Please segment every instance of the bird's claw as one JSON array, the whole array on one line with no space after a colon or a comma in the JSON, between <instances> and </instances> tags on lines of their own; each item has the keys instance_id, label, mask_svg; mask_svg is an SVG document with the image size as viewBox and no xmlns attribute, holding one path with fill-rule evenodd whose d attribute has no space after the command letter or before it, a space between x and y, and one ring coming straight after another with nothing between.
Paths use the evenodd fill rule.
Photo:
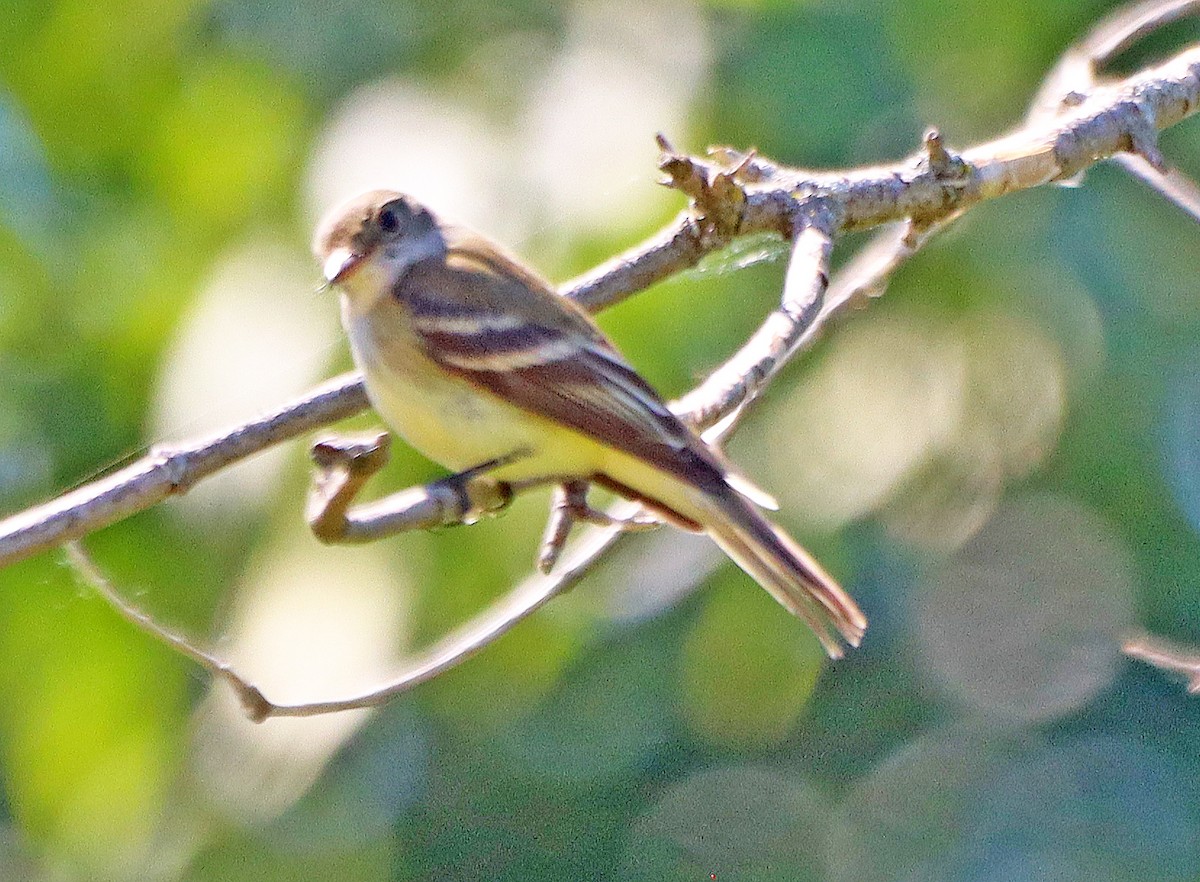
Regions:
<instances>
[{"instance_id":1,"label":"bird's claw","mask_svg":"<svg viewBox=\"0 0 1200 882\"><path fill-rule=\"evenodd\" d=\"M589 485L586 481L570 481L556 486L552 500L550 515L540 548L537 565L540 572L548 575L560 557L572 529L576 523L586 523L601 527L614 527L628 531L640 531L652 529L660 525L659 521L647 516L638 516L627 518L618 518L592 507L587 500Z\"/></svg>"}]
</instances>

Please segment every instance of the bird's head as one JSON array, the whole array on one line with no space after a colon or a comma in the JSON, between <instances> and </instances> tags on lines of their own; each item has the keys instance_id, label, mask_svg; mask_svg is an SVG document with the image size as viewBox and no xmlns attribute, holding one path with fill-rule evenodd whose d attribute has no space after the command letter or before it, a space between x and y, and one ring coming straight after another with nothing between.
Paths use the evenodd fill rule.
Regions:
<instances>
[{"instance_id":1,"label":"bird's head","mask_svg":"<svg viewBox=\"0 0 1200 882\"><path fill-rule=\"evenodd\" d=\"M376 190L362 194L328 213L318 226L313 243L314 254L322 266L327 283L340 288L352 301L374 299L391 290L412 266L423 260L445 254L446 246L438 221L430 211L406 196L390 190Z\"/></svg>"}]
</instances>

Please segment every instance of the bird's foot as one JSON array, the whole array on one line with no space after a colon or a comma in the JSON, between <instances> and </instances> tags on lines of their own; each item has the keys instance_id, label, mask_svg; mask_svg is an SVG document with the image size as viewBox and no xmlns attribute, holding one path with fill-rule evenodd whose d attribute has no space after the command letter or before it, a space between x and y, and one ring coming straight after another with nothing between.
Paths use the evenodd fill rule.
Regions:
<instances>
[{"instance_id":1,"label":"bird's foot","mask_svg":"<svg viewBox=\"0 0 1200 882\"><path fill-rule=\"evenodd\" d=\"M540 572L548 575L560 557L572 529L576 523L586 523L602 527L616 527L628 531L644 531L660 526L660 521L648 516L638 516L627 518L618 518L590 506L587 500L589 485L587 481L569 481L557 486L552 499L550 515L540 548L537 565Z\"/></svg>"},{"instance_id":2,"label":"bird's foot","mask_svg":"<svg viewBox=\"0 0 1200 882\"><path fill-rule=\"evenodd\" d=\"M511 503L515 495L511 484L488 477L491 472L529 455L529 451L520 449L505 456L494 459L439 480L431 487L446 489L453 494L457 502L456 518L450 523L468 525L476 523L485 516L499 512Z\"/></svg>"}]
</instances>

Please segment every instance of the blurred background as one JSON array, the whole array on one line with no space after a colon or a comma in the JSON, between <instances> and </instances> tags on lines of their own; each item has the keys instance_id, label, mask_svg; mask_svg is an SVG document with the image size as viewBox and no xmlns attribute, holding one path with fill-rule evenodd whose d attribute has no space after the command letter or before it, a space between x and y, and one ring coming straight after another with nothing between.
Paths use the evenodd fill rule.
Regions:
<instances>
[{"instance_id":1,"label":"blurred background","mask_svg":"<svg viewBox=\"0 0 1200 882\"><path fill-rule=\"evenodd\" d=\"M981 207L902 270L885 298L850 316L777 382L732 445L732 455L784 503L780 517L858 597L872 624L863 648L831 667L810 634L704 541L667 532L634 538L588 580L462 667L375 712L253 725L195 668L120 620L51 553L0 571L0 880L833 880L1200 880L1200 698L1118 654L1119 637L1137 626L1200 645L1200 237L1182 215L1112 169L1096 168L1079 188L1040 189ZM935 123L953 146L985 140L1017 122L1055 56L1112 6L1102 0L522 1L465 0L3 0L0 24L0 513L12 512L94 477L159 442L195 438L255 416L350 366L331 295L321 294L307 239L321 212L364 187L397 186L510 244L561 281L651 234L684 205L656 183L654 132L689 150L726 142L790 163L827 168L901 159ZM484 607L529 573L545 513L544 494L482 524L343 549L318 546L303 523L307 442L273 451L90 539L91 550L130 597L165 621L213 644L279 702L337 697L371 686L402 666L406 655ZM737 346L777 301L784 268L779 243L758 239L640 295L601 318L630 359L668 395L680 395ZM372 490L381 494L440 474L400 445ZM1166 134L1167 155L1200 171L1200 128L1194 120Z\"/></svg>"}]
</instances>

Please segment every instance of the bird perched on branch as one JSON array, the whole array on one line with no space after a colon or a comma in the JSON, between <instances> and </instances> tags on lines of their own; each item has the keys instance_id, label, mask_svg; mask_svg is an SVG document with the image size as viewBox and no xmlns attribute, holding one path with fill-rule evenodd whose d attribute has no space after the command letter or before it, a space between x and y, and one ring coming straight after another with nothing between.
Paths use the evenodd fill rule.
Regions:
<instances>
[{"instance_id":1,"label":"bird perched on branch","mask_svg":"<svg viewBox=\"0 0 1200 882\"><path fill-rule=\"evenodd\" d=\"M844 643L858 646L867 622L855 603L799 545L762 515L759 508L778 506L669 409L660 396L628 364L587 313L497 244L443 220L407 196L383 190L368 192L332 212L318 227L313 247L329 283L341 291L343 323L373 406L391 427L422 454L450 468L514 487L549 482L569 489L567 500L582 520L599 516L586 506L586 485L592 482L640 503L657 517L689 531L705 532L740 566L787 609L808 623L831 656L841 656Z\"/></svg>"}]
</instances>

